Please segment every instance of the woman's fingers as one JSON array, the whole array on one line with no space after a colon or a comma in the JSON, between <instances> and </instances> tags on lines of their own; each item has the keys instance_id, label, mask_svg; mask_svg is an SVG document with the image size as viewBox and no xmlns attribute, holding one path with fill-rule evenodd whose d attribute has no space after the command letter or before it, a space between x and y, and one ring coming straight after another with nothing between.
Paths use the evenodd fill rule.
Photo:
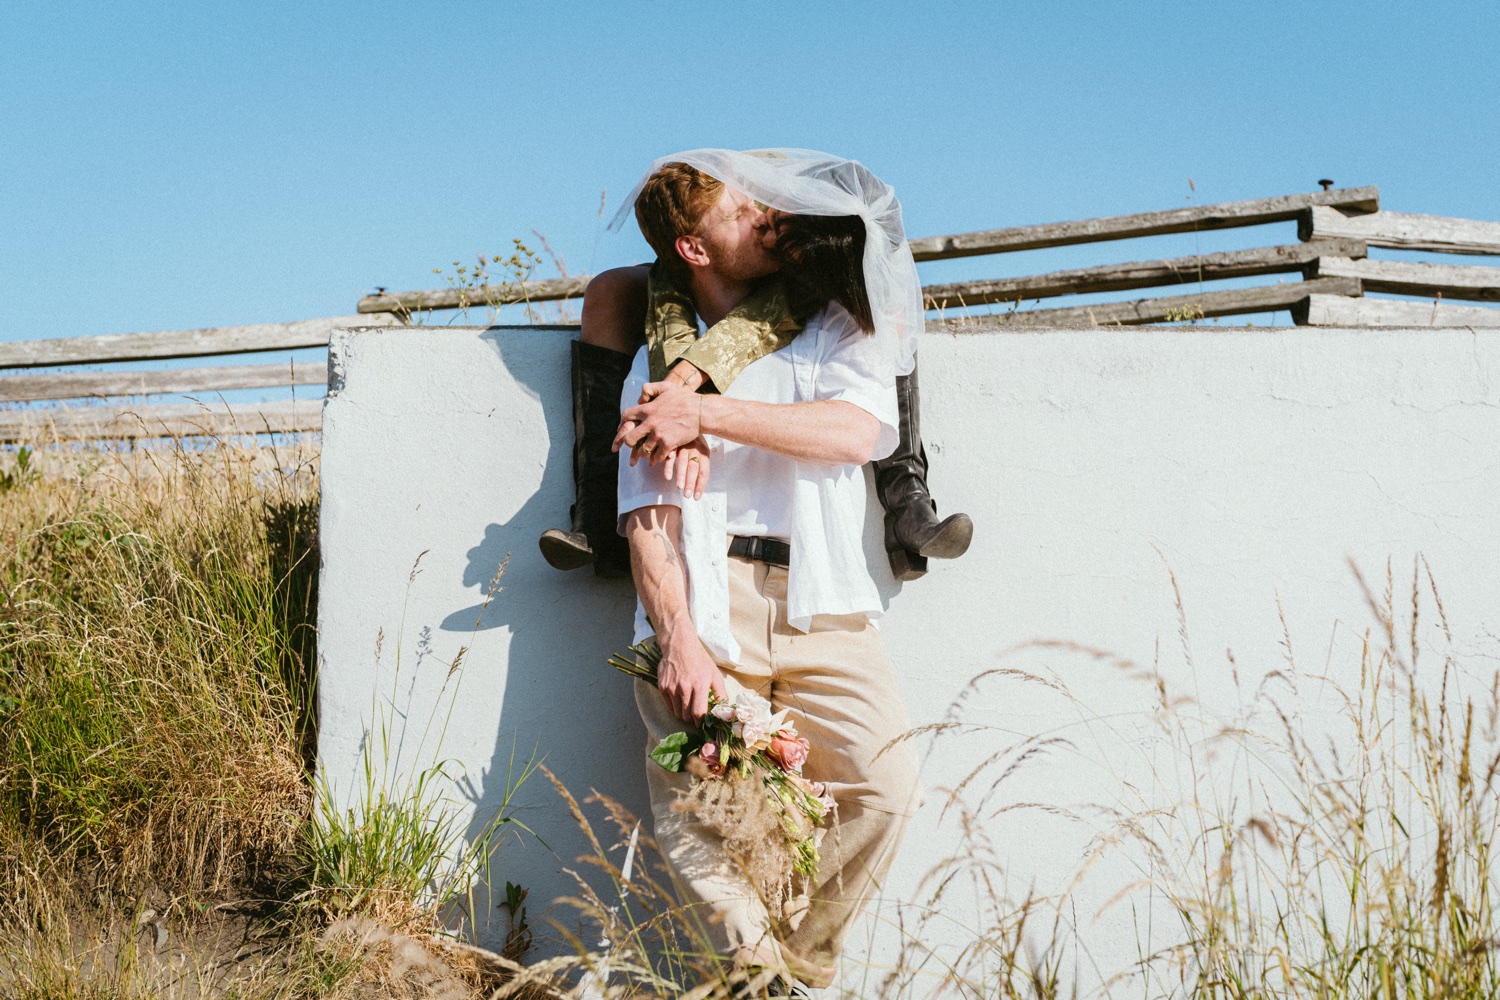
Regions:
<instances>
[{"instance_id":1,"label":"woman's fingers","mask_svg":"<svg viewBox=\"0 0 1500 1000\"><path fill-rule=\"evenodd\" d=\"M710 467L709 459L705 455L698 462L692 463L696 469L696 483L694 489L694 499L701 499L708 483Z\"/></svg>"},{"instance_id":2,"label":"woman's fingers","mask_svg":"<svg viewBox=\"0 0 1500 1000\"><path fill-rule=\"evenodd\" d=\"M653 466L663 460L661 454L653 455L658 449L660 442L651 428L643 423L629 418L630 410L626 412L612 444L612 450L617 452L623 447L631 447L631 458L629 464L633 467L643 457L647 458Z\"/></svg>"},{"instance_id":3,"label":"woman's fingers","mask_svg":"<svg viewBox=\"0 0 1500 1000\"><path fill-rule=\"evenodd\" d=\"M709 460L707 454L692 446L681 449L675 453L677 473L676 483L685 498L700 499L707 484L709 467Z\"/></svg>"},{"instance_id":4,"label":"woman's fingers","mask_svg":"<svg viewBox=\"0 0 1500 1000\"><path fill-rule=\"evenodd\" d=\"M625 445L633 446L639 442L634 436L639 425L635 420L623 417L612 444L612 450L617 452Z\"/></svg>"}]
</instances>

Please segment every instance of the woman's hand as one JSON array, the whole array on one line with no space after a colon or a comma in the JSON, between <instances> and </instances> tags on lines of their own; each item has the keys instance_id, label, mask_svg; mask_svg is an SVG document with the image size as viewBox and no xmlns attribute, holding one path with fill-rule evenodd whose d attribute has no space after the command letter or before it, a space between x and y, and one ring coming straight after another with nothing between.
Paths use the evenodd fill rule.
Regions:
<instances>
[{"instance_id":1,"label":"woman's hand","mask_svg":"<svg viewBox=\"0 0 1500 1000\"><path fill-rule=\"evenodd\" d=\"M664 476L669 480L674 480L685 498L700 499L709 480L710 466L709 448L705 439L702 436L669 454L665 461Z\"/></svg>"}]
</instances>

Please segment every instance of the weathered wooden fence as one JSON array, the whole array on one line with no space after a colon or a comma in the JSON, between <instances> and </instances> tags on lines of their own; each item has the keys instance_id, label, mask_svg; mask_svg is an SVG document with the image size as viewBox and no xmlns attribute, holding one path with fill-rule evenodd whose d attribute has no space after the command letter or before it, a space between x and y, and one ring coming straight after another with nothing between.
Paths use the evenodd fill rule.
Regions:
<instances>
[{"instance_id":1,"label":"weathered wooden fence","mask_svg":"<svg viewBox=\"0 0 1500 1000\"><path fill-rule=\"evenodd\" d=\"M210 436L317 431L321 426L321 397L252 404L229 404L215 400L212 395L227 390L327 385L325 362L290 362L275 364L230 364L185 368L119 371L73 371L30 373L27 369L127 361L149 361L326 347L334 328L392 324L392 318L353 315L275 324L8 342L0 343L0 368L20 369L0 376L0 403L64 400L106 401L106 405L0 410L0 442ZM167 394L209 394L202 402L123 404L109 400Z\"/></svg>"},{"instance_id":2,"label":"weathered wooden fence","mask_svg":"<svg viewBox=\"0 0 1500 1000\"><path fill-rule=\"evenodd\" d=\"M924 288L935 326L957 332L984 332L1027 327L1149 324L1287 310L1299 326L1500 326L1500 309L1452 304L1452 300L1500 303L1500 267L1369 259L1369 247L1468 255L1500 255L1500 223L1381 211L1376 187L1368 186L1103 218L914 239L911 247L919 262L1163 235L1296 221L1298 243L1000 278L930 285ZM234 364L168 370L29 372L25 369L101 363L235 355L326 346L333 328L405 322L428 311L581 298L588 279L584 276L506 285L376 294L359 300L357 315L266 325L0 343L0 369L20 370L0 375L0 403L85 399L104 404L0 411L0 441L115 439L317 431L321 425L321 398L254 404L197 403L119 403L123 397L215 393L233 389L322 386L327 378L320 363ZM1188 287L1193 291L1082 305L1021 309L1020 304L1085 294ZM1206 291L1205 282L1294 274L1297 281ZM1428 301L1366 297L1366 292L1419 296Z\"/></svg>"},{"instance_id":3,"label":"weathered wooden fence","mask_svg":"<svg viewBox=\"0 0 1500 1000\"><path fill-rule=\"evenodd\" d=\"M950 329L978 331L1010 326L1132 325L1289 310L1298 325L1500 325L1500 310L1450 305L1444 299L1500 302L1500 268L1368 260L1368 247L1464 254L1500 254L1500 223L1380 211L1377 187L1368 186L1136 214L915 239L911 249L919 262L1181 233L1248 227L1294 220L1298 225L1298 243L1167 259L1140 261L1017 277L931 285L924 289L930 306L941 313L962 312L956 317L940 316L935 322ZM525 288L422 291L366 296L357 307L364 315L458 308L493 301L541 301L582 295L585 278L531 283ZM1077 306L972 314L972 308L1084 294L1200 285L1210 281L1297 273L1298 282ZM1366 291L1423 296L1431 303L1363 298Z\"/></svg>"}]
</instances>

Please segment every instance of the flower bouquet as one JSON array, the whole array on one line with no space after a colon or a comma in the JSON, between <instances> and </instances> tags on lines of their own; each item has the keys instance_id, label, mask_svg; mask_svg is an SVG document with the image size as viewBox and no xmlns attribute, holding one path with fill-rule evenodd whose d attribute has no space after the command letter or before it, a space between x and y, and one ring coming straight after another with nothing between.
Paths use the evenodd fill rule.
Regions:
<instances>
[{"instance_id":1,"label":"flower bouquet","mask_svg":"<svg viewBox=\"0 0 1500 1000\"><path fill-rule=\"evenodd\" d=\"M662 739L649 754L658 765L671 772L686 771L697 779L676 807L690 812L724 838L726 851L745 868L775 916L781 916L783 906L791 898L793 873L811 880L818 869L821 826L834 804L822 783L810 781L800 774L811 746L787 719L787 709L773 714L768 700L728 679L733 694L726 700L710 692L709 711L696 729L674 733ZM653 638L609 659L609 665L657 687L661 651Z\"/></svg>"}]
</instances>

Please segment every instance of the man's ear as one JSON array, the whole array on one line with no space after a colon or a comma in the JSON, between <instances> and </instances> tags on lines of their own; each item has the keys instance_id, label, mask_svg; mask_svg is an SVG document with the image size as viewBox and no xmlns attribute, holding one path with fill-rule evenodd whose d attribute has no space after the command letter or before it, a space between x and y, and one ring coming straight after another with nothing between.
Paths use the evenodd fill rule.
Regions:
<instances>
[{"instance_id":1,"label":"man's ear","mask_svg":"<svg viewBox=\"0 0 1500 1000\"><path fill-rule=\"evenodd\" d=\"M697 236L685 235L677 238L674 245L681 258L688 264L694 266L707 266L710 262L710 258L702 242Z\"/></svg>"}]
</instances>

